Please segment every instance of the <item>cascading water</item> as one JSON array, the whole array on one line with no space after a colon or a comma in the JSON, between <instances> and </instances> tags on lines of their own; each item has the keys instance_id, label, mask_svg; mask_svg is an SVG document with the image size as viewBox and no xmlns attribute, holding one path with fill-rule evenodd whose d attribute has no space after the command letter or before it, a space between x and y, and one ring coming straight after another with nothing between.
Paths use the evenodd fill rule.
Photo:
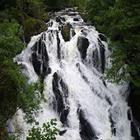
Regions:
<instances>
[{"instance_id":1,"label":"cascading water","mask_svg":"<svg viewBox=\"0 0 140 140\"><path fill-rule=\"evenodd\" d=\"M20 55L16 56L15 61L19 64L23 66L22 69L23 73L29 78L29 82L36 82L40 76L44 81L44 89L43 93L48 102L42 101L38 116L36 118L40 125L53 118L57 118L59 130L65 131L63 135L57 136L57 140L129 140L133 140L131 133L131 119L128 114L130 109L127 104L126 99L128 95L127 89L127 85L118 86L110 83L104 80L103 75L105 67L108 65L107 57L109 52L107 46L105 37L101 34L97 32L93 26L90 26L85 23L78 13L71 9L67 9L56 13L55 18L50 20L47 24L48 26L48 30L32 38L28 46ZM22 112L20 109L14 117L12 121L14 128L12 129L16 132L16 128L21 129L20 140L25 140L27 135L28 130L32 127L24 121Z\"/></svg>"}]
</instances>

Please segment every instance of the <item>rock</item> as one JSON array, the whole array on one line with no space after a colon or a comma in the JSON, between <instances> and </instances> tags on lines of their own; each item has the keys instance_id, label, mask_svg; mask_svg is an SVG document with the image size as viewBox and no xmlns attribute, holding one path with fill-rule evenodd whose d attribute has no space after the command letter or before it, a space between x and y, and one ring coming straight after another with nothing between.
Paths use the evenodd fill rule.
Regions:
<instances>
[{"instance_id":1,"label":"rock","mask_svg":"<svg viewBox=\"0 0 140 140\"><path fill-rule=\"evenodd\" d=\"M48 65L49 59L45 44L43 41L44 37L45 39L45 34L42 34L42 35L39 41L35 43L32 47L32 52L33 50L31 57L32 57L31 60L35 71L43 80L45 76L50 73L50 69Z\"/></svg>"},{"instance_id":2,"label":"rock","mask_svg":"<svg viewBox=\"0 0 140 140\"><path fill-rule=\"evenodd\" d=\"M116 125L115 127L116 124L113 119L111 114L110 112L109 118L111 125L111 131L113 135L116 135Z\"/></svg>"},{"instance_id":3,"label":"rock","mask_svg":"<svg viewBox=\"0 0 140 140\"><path fill-rule=\"evenodd\" d=\"M68 125L67 122L67 117L69 113L70 110L68 106L67 108L66 108L62 111L60 116L60 120L64 125Z\"/></svg>"},{"instance_id":4,"label":"rock","mask_svg":"<svg viewBox=\"0 0 140 140\"><path fill-rule=\"evenodd\" d=\"M57 16L59 17L56 17L56 22L59 22L61 25L62 21L61 23L61 17Z\"/></svg>"},{"instance_id":5,"label":"rock","mask_svg":"<svg viewBox=\"0 0 140 140\"><path fill-rule=\"evenodd\" d=\"M61 59L61 53L60 40L58 33L57 31L57 55L58 59Z\"/></svg>"},{"instance_id":6,"label":"rock","mask_svg":"<svg viewBox=\"0 0 140 140\"><path fill-rule=\"evenodd\" d=\"M136 139L134 140L139 140L140 139L140 135L139 132L140 128L138 128L137 124L134 120L131 122L131 126L132 136Z\"/></svg>"},{"instance_id":7,"label":"rock","mask_svg":"<svg viewBox=\"0 0 140 140\"><path fill-rule=\"evenodd\" d=\"M69 12L68 15L71 16L76 16L78 14L75 12Z\"/></svg>"},{"instance_id":8,"label":"rock","mask_svg":"<svg viewBox=\"0 0 140 140\"><path fill-rule=\"evenodd\" d=\"M88 46L89 46L89 42L87 38L81 36L81 37L78 38L78 42L77 43L78 49L81 55L81 58L84 59L86 58L86 54Z\"/></svg>"},{"instance_id":9,"label":"rock","mask_svg":"<svg viewBox=\"0 0 140 140\"><path fill-rule=\"evenodd\" d=\"M140 88L135 86L133 83L131 83L129 84L130 90L130 92L128 101L130 108L131 106L132 112L132 113L135 119L140 123L140 100L139 102L140 96L140 91L139 93L140 89Z\"/></svg>"},{"instance_id":10,"label":"rock","mask_svg":"<svg viewBox=\"0 0 140 140\"><path fill-rule=\"evenodd\" d=\"M108 42L107 41L107 37L106 39L105 35L100 33L99 35L98 35L101 40L102 41Z\"/></svg>"},{"instance_id":11,"label":"rock","mask_svg":"<svg viewBox=\"0 0 140 140\"><path fill-rule=\"evenodd\" d=\"M67 25L62 26L61 32L62 30L62 35L65 41L69 41L70 39L70 29L72 28L70 24L65 24Z\"/></svg>"},{"instance_id":12,"label":"rock","mask_svg":"<svg viewBox=\"0 0 140 140\"><path fill-rule=\"evenodd\" d=\"M83 140L94 140L92 139L96 140L97 138L95 130L94 131L90 123L85 119L84 112L82 110L78 110L78 114L80 123L80 134Z\"/></svg>"},{"instance_id":13,"label":"rock","mask_svg":"<svg viewBox=\"0 0 140 140\"><path fill-rule=\"evenodd\" d=\"M61 130L63 131L59 131L59 135L61 136L65 134L67 130Z\"/></svg>"},{"instance_id":14,"label":"rock","mask_svg":"<svg viewBox=\"0 0 140 140\"><path fill-rule=\"evenodd\" d=\"M100 70L103 74L104 73L105 67L105 62L106 64L105 57L105 50L104 46L100 40L98 40L98 41L100 48L100 58L101 62L99 63L101 63Z\"/></svg>"},{"instance_id":15,"label":"rock","mask_svg":"<svg viewBox=\"0 0 140 140\"><path fill-rule=\"evenodd\" d=\"M71 35L72 37L76 34L74 30L75 29L71 29Z\"/></svg>"},{"instance_id":16,"label":"rock","mask_svg":"<svg viewBox=\"0 0 140 140\"><path fill-rule=\"evenodd\" d=\"M79 21L79 19L77 18L73 18L74 21Z\"/></svg>"},{"instance_id":17,"label":"rock","mask_svg":"<svg viewBox=\"0 0 140 140\"><path fill-rule=\"evenodd\" d=\"M100 64L99 60L99 56L97 55L99 55L97 47L93 52L92 59L93 57L92 61L93 59L93 65L98 71L99 69L99 62Z\"/></svg>"},{"instance_id":18,"label":"rock","mask_svg":"<svg viewBox=\"0 0 140 140\"><path fill-rule=\"evenodd\" d=\"M40 75L40 71L41 63L38 59L37 55L34 51L32 54L32 62L35 72L39 75Z\"/></svg>"},{"instance_id":19,"label":"rock","mask_svg":"<svg viewBox=\"0 0 140 140\"><path fill-rule=\"evenodd\" d=\"M64 82L62 82L61 83L59 86L59 82L63 80L61 79L59 75L55 72L53 76L53 82L52 80L53 90L55 97L57 104L56 102L57 111L60 116L60 121L63 123L61 124L68 125L67 121L67 117L69 113L69 109L67 101L67 96L65 95L68 95L68 89L67 91L68 87L67 89L66 83L65 85L62 86L62 84L63 83L64 84ZM66 86L66 89L63 89L65 88ZM61 89L63 90L60 90Z\"/></svg>"}]
</instances>

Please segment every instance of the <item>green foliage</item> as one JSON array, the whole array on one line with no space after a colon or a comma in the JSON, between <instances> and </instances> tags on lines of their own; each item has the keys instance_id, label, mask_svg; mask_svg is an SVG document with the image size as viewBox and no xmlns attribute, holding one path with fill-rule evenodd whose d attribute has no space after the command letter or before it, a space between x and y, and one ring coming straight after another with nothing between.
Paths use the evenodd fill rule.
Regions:
<instances>
[{"instance_id":1,"label":"green foliage","mask_svg":"<svg viewBox=\"0 0 140 140\"><path fill-rule=\"evenodd\" d=\"M31 122L33 119L33 117L39 107L39 104L41 99L41 95L37 89L38 88L37 84L35 85L28 85L26 80L24 76L21 73L19 69L15 63L14 65L13 59L17 54L21 52L21 51L24 47L24 45L20 39L21 29L20 25L18 24L16 20L12 20L11 22L7 21L3 21L0 25L0 37L1 35L0 42L0 68L1 66L0 73L0 113L0 127L3 127L6 121L15 113L17 109L21 108L25 113L26 115L26 119Z\"/></svg>"},{"instance_id":2,"label":"green foliage","mask_svg":"<svg viewBox=\"0 0 140 140\"><path fill-rule=\"evenodd\" d=\"M16 0L1 0L0 5L0 10L2 10L6 8L13 7L16 5Z\"/></svg>"},{"instance_id":3,"label":"green foliage","mask_svg":"<svg viewBox=\"0 0 140 140\"><path fill-rule=\"evenodd\" d=\"M44 31L48 28L47 27L45 23L46 22L41 21L41 20L30 17L28 17L24 20L23 24L24 28L24 34L28 42L30 38L32 35L35 35Z\"/></svg>"},{"instance_id":4,"label":"green foliage","mask_svg":"<svg viewBox=\"0 0 140 140\"><path fill-rule=\"evenodd\" d=\"M54 11L63 9L64 8L69 6L69 0L43 0L47 7L48 12L50 10L54 10Z\"/></svg>"},{"instance_id":5,"label":"green foliage","mask_svg":"<svg viewBox=\"0 0 140 140\"><path fill-rule=\"evenodd\" d=\"M28 135L27 140L56 140L56 136L57 136L59 131L56 126L57 125L56 120L57 119L52 119L50 122L44 123L42 127L36 126L39 124L37 123L35 124L37 125L33 127L29 132L29 137Z\"/></svg>"},{"instance_id":6,"label":"green foliage","mask_svg":"<svg viewBox=\"0 0 140 140\"><path fill-rule=\"evenodd\" d=\"M33 123L35 120L35 116L38 111L41 100L41 95L38 88L38 84L36 83L32 84L29 85L27 84L25 85L24 83L24 87L23 89L19 91L17 98L17 106L20 110L21 108L25 114L25 120L29 123Z\"/></svg>"},{"instance_id":7,"label":"green foliage","mask_svg":"<svg viewBox=\"0 0 140 140\"><path fill-rule=\"evenodd\" d=\"M93 0L89 0L87 4L87 16L88 20L92 22L99 31L104 33L105 34L109 37L110 41L109 47L111 48L112 52L112 65L111 69L108 70L107 73L108 78L112 79L117 82L121 81L122 80L127 80L133 82L136 86L140 86L139 74L140 70L140 64L138 63L140 60L140 38L139 34L140 22L139 23L140 17L140 3L138 0L134 1L130 0L129 2L125 0L97 0L99 1Z\"/></svg>"},{"instance_id":8,"label":"green foliage","mask_svg":"<svg viewBox=\"0 0 140 140\"><path fill-rule=\"evenodd\" d=\"M24 46L17 35L20 27L18 23L15 21L7 22L9 21L5 21L2 23L0 23L0 37L1 35L0 42L0 68L1 66L0 73L0 93L1 99L0 103L1 121L2 122L4 123L8 118L9 117L15 112L16 108L16 97L19 90L23 82L22 81L20 78L20 74L17 67L12 61L13 57L22 50Z\"/></svg>"},{"instance_id":9,"label":"green foliage","mask_svg":"<svg viewBox=\"0 0 140 140\"><path fill-rule=\"evenodd\" d=\"M0 24L0 37L1 35L0 42L0 58L1 62L0 63L4 61L5 60L10 59L12 58L22 50L24 46L24 44L23 44L18 36L19 33L20 35L20 28L21 28L19 24L14 20L10 22L6 21L5 21L1 23Z\"/></svg>"}]
</instances>

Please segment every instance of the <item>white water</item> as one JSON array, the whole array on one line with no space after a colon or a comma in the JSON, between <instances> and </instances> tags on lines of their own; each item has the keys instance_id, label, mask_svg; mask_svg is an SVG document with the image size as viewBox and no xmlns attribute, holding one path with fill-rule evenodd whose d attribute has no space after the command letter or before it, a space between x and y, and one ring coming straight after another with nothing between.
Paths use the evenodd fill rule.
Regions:
<instances>
[{"instance_id":1,"label":"white water","mask_svg":"<svg viewBox=\"0 0 140 140\"><path fill-rule=\"evenodd\" d=\"M40 125L48 121L53 118L57 118L58 126L60 130L67 130L63 136L58 136L56 140L81 140L80 131L81 127L77 110L80 109L84 114L84 119L86 119L93 129L96 137L88 138L88 137L83 140L92 140L96 139L101 140L132 140L131 131L130 121L128 120L127 111L129 108L126 101L127 94L126 90L128 85L117 86L106 81L106 87L104 84L103 79L103 75L100 71L101 63L99 39L99 34L93 26L86 25L79 15L73 16L68 16L68 14L63 11L56 14L62 17L66 20L61 24L52 19L49 23L54 23L48 29L48 30L38 35L33 37L25 50L19 55L14 60L19 64L24 65L23 73L29 78L29 82L37 82L38 76L35 71L31 60L32 46L41 38L42 34L44 37L42 41L45 43L46 49L48 53L49 59L48 65L51 69L51 73L46 76L44 80L44 84L45 88L43 93L48 102L44 103L43 100L41 104L42 110L41 108L38 115L36 118ZM62 94L63 100L65 107L69 107L70 109L67 119L68 126L63 124L60 120L60 115L56 109L53 109L53 102L56 102L52 84L53 80L53 76L55 71L67 86L68 90L68 98L65 94ZM21 130L19 138L21 140L25 140L27 135L28 130L32 127L23 120L23 114L20 109L13 118L12 123L14 128L12 128L14 131ZM70 23L73 29L76 34L72 37L72 31L70 41L64 41L63 37L59 28L63 24L65 25L66 23ZM83 37L88 39L89 43L88 50L87 48L86 58L82 60L77 44L79 37ZM93 52L99 53L97 55L98 67L94 67L93 62ZM60 51L61 57L59 60L57 52L58 47L57 32L60 40ZM109 52L107 46L105 42L100 40L103 45L104 45L106 60ZM112 131L110 116L113 122L113 126L115 130L115 135ZM59 90L63 93L61 85L60 86L60 79L58 84ZM78 21L72 20L77 16ZM106 61L106 66L108 63Z\"/></svg>"}]
</instances>

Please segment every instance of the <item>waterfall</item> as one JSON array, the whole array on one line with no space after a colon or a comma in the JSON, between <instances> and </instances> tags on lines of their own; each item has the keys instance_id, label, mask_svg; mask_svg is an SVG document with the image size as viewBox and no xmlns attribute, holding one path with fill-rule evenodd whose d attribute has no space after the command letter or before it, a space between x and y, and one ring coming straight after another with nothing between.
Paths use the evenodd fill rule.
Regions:
<instances>
[{"instance_id":1,"label":"waterfall","mask_svg":"<svg viewBox=\"0 0 140 140\"><path fill-rule=\"evenodd\" d=\"M62 136L58 135L56 140L133 140L133 136L131 134L131 124L130 109L127 103L128 92L127 91L128 87L125 83L121 85L113 84L104 79L104 69L110 65L108 57L110 53L108 49L105 36L96 31L95 27L85 23L79 14L72 9L67 9L56 13L54 17L47 23L48 30L43 32L39 35L33 36L27 48L20 54L15 57L15 61L20 65L22 65L22 71L29 80L29 83L37 82L39 78L43 79L44 85L44 89L43 94L47 101L47 102L42 101L40 110L36 118L40 125L53 118L57 119L59 129L65 132ZM31 126L24 121L22 112L20 109L11 121L14 132L17 126L22 132L19 137L20 140L26 140L27 133Z\"/></svg>"}]
</instances>

